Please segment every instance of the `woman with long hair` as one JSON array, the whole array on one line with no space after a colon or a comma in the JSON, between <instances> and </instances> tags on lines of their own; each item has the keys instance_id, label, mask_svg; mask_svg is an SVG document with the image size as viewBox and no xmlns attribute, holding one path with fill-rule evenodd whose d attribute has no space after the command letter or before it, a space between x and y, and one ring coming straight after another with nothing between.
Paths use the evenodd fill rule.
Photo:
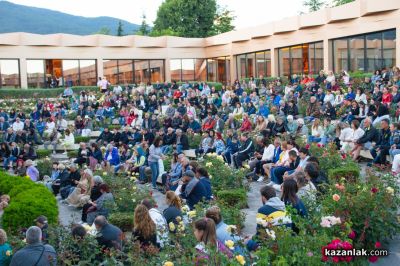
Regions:
<instances>
[{"instance_id":1,"label":"woman with long hair","mask_svg":"<svg viewBox=\"0 0 400 266\"><path fill-rule=\"evenodd\" d=\"M166 203L168 206L163 212L163 214L168 224L173 223L174 225L178 225L182 220L182 215L181 208L182 206L180 197L176 195L174 191L168 191L166 194L165 199ZM173 226L169 227L171 232L175 232L175 230L171 230Z\"/></svg>"},{"instance_id":2,"label":"woman with long hair","mask_svg":"<svg viewBox=\"0 0 400 266\"><path fill-rule=\"evenodd\" d=\"M303 203L299 197L297 196L298 188L296 181L293 179L288 179L283 182L282 187L282 194L281 199L285 204L286 205L290 205L297 210L298 214L302 216L306 216L307 215L307 211Z\"/></svg>"},{"instance_id":3,"label":"woman with long hair","mask_svg":"<svg viewBox=\"0 0 400 266\"><path fill-rule=\"evenodd\" d=\"M198 254L196 258L196 265L203 265L204 262L209 261L210 257L209 248L215 249L218 253L222 253L231 258L233 254L226 247L223 243L218 240L217 241L216 228L214 220L206 217L196 221L194 224L194 233L195 237L198 242L195 248Z\"/></svg>"},{"instance_id":4,"label":"woman with long hair","mask_svg":"<svg viewBox=\"0 0 400 266\"><path fill-rule=\"evenodd\" d=\"M89 202L90 198L90 194L92 189L94 185L94 182L92 170L88 169L85 169L81 178L76 187L66 200L67 203L71 206L78 208L78 207L82 207L87 203Z\"/></svg>"},{"instance_id":5,"label":"woman with long hair","mask_svg":"<svg viewBox=\"0 0 400 266\"><path fill-rule=\"evenodd\" d=\"M142 249L146 249L150 247L150 246L159 247L159 243L158 245L157 240L156 226L150 216L148 208L144 204L140 204L136 206L134 213L134 226L132 234L132 239L134 243L138 243Z\"/></svg>"},{"instance_id":6,"label":"woman with long hair","mask_svg":"<svg viewBox=\"0 0 400 266\"><path fill-rule=\"evenodd\" d=\"M317 119L314 119L311 129L311 134L308 139L308 142L311 143L316 143L321 142L323 135L324 137L324 132L320 122L320 119L316 118Z\"/></svg>"}]
</instances>

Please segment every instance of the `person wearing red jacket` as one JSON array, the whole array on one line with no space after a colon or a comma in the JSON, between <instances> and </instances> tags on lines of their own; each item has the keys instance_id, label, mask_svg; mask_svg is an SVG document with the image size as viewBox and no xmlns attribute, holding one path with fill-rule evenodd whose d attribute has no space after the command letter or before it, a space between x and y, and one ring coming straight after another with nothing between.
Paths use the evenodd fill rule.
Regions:
<instances>
[{"instance_id":1,"label":"person wearing red jacket","mask_svg":"<svg viewBox=\"0 0 400 266\"><path fill-rule=\"evenodd\" d=\"M240 131L244 132L248 132L252 131L252 124L247 113L244 113L243 115L243 119L242 124L240 130Z\"/></svg>"},{"instance_id":2,"label":"person wearing red jacket","mask_svg":"<svg viewBox=\"0 0 400 266\"><path fill-rule=\"evenodd\" d=\"M216 125L216 121L213 117L211 113L208 113L208 117L205 120L202 126L202 131L208 131L212 129L214 129L215 123Z\"/></svg>"},{"instance_id":3,"label":"person wearing red jacket","mask_svg":"<svg viewBox=\"0 0 400 266\"><path fill-rule=\"evenodd\" d=\"M173 94L174 103L176 104L178 103L181 96L182 96L182 93L178 88Z\"/></svg>"},{"instance_id":4,"label":"person wearing red jacket","mask_svg":"<svg viewBox=\"0 0 400 266\"><path fill-rule=\"evenodd\" d=\"M383 88L382 103L388 106L390 105L393 100L393 95L389 92L388 88L385 87Z\"/></svg>"}]
</instances>

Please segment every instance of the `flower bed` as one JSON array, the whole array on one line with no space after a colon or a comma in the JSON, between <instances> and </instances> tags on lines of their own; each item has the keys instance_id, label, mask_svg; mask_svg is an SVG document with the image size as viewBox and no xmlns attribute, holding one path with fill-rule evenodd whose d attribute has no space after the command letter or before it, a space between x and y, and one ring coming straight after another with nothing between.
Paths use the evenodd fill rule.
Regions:
<instances>
[{"instance_id":1,"label":"flower bed","mask_svg":"<svg viewBox=\"0 0 400 266\"><path fill-rule=\"evenodd\" d=\"M4 211L1 221L2 227L10 231L18 231L19 229L31 226L36 218L41 215L45 215L48 219L49 224L56 224L58 220L58 208L55 197L53 195L46 187L40 184L36 184L30 180L24 177L11 176L2 172L0 174L0 192L4 194L8 194L12 197L9 206Z\"/></svg>"}]
</instances>

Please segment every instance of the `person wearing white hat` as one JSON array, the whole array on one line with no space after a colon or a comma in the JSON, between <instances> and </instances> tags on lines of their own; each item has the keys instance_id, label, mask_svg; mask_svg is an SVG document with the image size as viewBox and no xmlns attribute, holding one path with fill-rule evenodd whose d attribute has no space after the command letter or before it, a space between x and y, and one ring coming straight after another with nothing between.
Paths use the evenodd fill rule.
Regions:
<instances>
[{"instance_id":1,"label":"person wearing white hat","mask_svg":"<svg viewBox=\"0 0 400 266\"><path fill-rule=\"evenodd\" d=\"M35 182L39 180L39 173L38 169L34 166L34 164L32 160L29 159L25 161L26 173L26 174L31 180Z\"/></svg>"}]
</instances>

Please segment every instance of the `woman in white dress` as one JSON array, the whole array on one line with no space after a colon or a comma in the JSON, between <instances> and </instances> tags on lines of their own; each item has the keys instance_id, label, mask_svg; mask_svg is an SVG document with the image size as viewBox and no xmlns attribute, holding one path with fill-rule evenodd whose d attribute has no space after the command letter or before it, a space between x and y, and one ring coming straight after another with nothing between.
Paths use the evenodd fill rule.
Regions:
<instances>
[{"instance_id":1,"label":"woman in white dress","mask_svg":"<svg viewBox=\"0 0 400 266\"><path fill-rule=\"evenodd\" d=\"M67 154L67 148L72 146L75 142L75 140L74 136L70 131L69 129L66 129L64 133L65 133L64 137L65 138L60 140L61 144L64 149L64 154Z\"/></svg>"}]
</instances>

